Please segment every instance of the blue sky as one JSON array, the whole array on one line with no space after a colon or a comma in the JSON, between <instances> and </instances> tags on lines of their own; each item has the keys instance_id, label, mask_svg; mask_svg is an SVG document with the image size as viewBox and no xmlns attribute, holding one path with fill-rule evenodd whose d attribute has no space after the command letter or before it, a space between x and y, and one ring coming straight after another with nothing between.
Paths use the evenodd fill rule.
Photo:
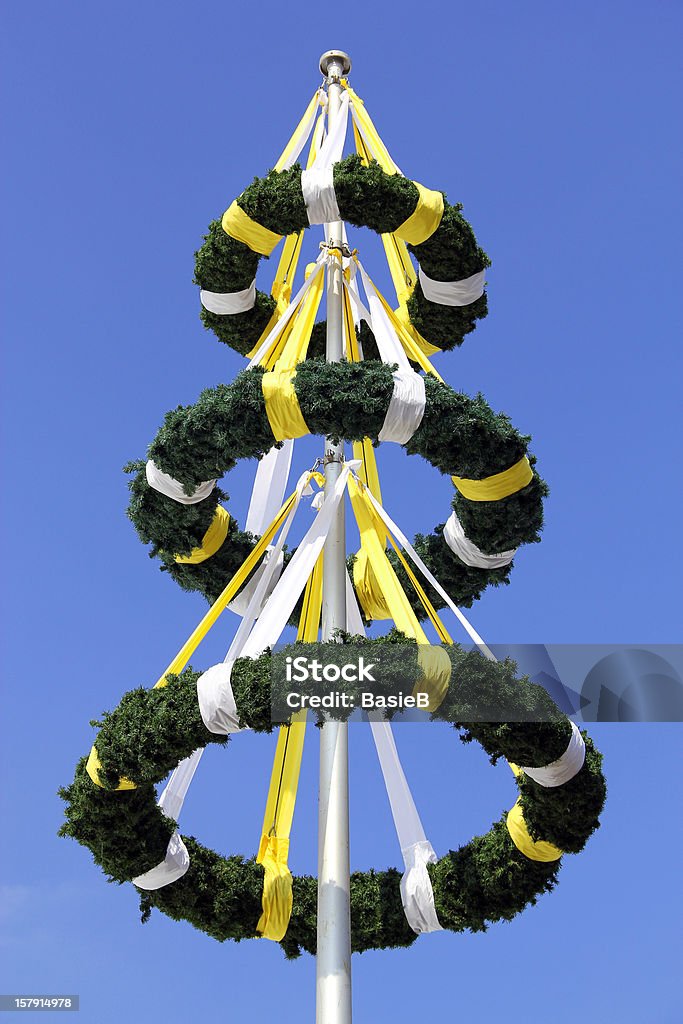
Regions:
<instances>
[{"instance_id":1,"label":"blue sky","mask_svg":"<svg viewBox=\"0 0 683 1024\"><path fill-rule=\"evenodd\" d=\"M134 890L107 885L84 849L55 837L63 813L55 792L93 741L89 721L134 685L151 685L203 612L201 597L182 593L149 561L124 514L127 496L122 464L143 455L166 410L237 374L244 362L201 329L192 258L207 224L274 161L317 83L320 52L338 45L353 56L352 80L405 173L461 202L493 264L489 276L489 316L459 351L439 357L436 366L454 388L483 395L529 434L551 492L543 541L519 554L510 587L485 594L470 616L490 642L680 642L680 180L681 4L671 2L397 4L299 9L276 4L26 3L4 6L3 317L3 641L0 992L79 992L84 1023L213 1017L294 1022L313 1018L314 962L306 957L291 965L265 940L225 946L159 915L140 927ZM355 1020L362 1022L452 1016L491 1021L551 1008L554 1021L675 1022L683 1016L677 969L680 956L680 725L600 725L591 730L604 755L609 794L602 827L581 856L565 858L558 890L519 918L478 936L442 934L422 938L411 950L365 954L354 959ZM431 841L442 853L486 829L515 798L511 777L445 728L399 727L398 745ZM184 813L183 830L224 852L253 853L258 840L273 741L245 735L226 752L209 751ZM396 864L399 854L367 729L351 729L352 865L356 868ZM446 519L451 485L425 466L383 446L380 463L386 507L409 535ZM292 844L292 870L315 871L316 734L308 740ZM243 521L254 467L239 465L226 483L232 512ZM195 662L206 666L223 657L235 618L212 636ZM357 237L365 264L384 285L380 245L365 231ZM317 449L311 441L298 456L302 469Z\"/></svg>"}]
</instances>

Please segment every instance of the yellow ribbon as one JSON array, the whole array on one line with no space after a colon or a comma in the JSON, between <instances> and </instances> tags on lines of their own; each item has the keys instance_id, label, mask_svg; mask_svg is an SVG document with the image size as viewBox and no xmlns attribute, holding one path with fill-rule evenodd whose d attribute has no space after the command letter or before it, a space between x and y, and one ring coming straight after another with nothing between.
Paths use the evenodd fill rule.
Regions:
<instances>
[{"instance_id":1,"label":"yellow ribbon","mask_svg":"<svg viewBox=\"0 0 683 1024\"><path fill-rule=\"evenodd\" d=\"M408 300L413 293L416 282L416 274L405 241L392 233L386 233L381 235L387 261L396 292L399 307L396 314L419 349L427 356L433 355L442 350L428 342L411 323L407 307ZM398 170L364 108L360 108L361 112L360 116L364 118L364 128L367 137L372 139L380 158L378 162L384 171L389 174L398 174ZM365 166L369 165L371 157L364 139L354 121L353 125L356 150ZM362 103L353 91L347 86L348 91L354 96L358 103Z\"/></svg>"},{"instance_id":2,"label":"yellow ribbon","mask_svg":"<svg viewBox=\"0 0 683 1024\"><path fill-rule=\"evenodd\" d=\"M284 170L291 154L296 144L297 138L304 127L311 117L313 111L320 101L319 90L316 90L307 107L305 112L280 156L274 167L274 170L280 172Z\"/></svg>"},{"instance_id":3,"label":"yellow ribbon","mask_svg":"<svg viewBox=\"0 0 683 1024\"><path fill-rule=\"evenodd\" d=\"M375 285L371 282L384 309L409 359L419 365L424 371L439 380L444 380L430 362L425 353L416 342L411 332L397 314L390 306Z\"/></svg>"},{"instance_id":4,"label":"yellow ribbon","mask_svg":"<svg viewBox=\"0 0 683 1024\"><path fill-rule=\"evenodd\" d=\"M280 728L271 776L258 854L256 860L264 869L264 881L262 899L262 913L256 929L263 937L279 942L286 933L292 910L292 876L288 866L289 839L296 799L305 734L306 712L293 716L291 724ZM323 558L321 554L307 583L297 639L309 643L317 641L322 603L322 570Z\"/></svg>"},{"instance_id":5,"label":"yellow ribbon","mask_svg":"<svg viewBox=\"0 0 683 1024\"><path fill-rule=\"evenodd\" d=\"M235 596L262 559L270 542L288 515L296 498L293 493L287 500L255 546L245 561L240 567L156 683L154 688L162 688L167 685L169 675L177 675L183 670L191 656L225 609ZM93 783L105 789L99 777L100 763L95 746L93 746L86 766L86 770ZM136 788L135 783L122 777L115 788L117 791Z\"/></svg>"},{"instance_id":6,"label":"yellow ribbon","mask_svg":"<svg viewBox=\"0 0 683 1024\"><path fill-rule=\"evenodd\" d=\"M297 234L293 234L286 237L271 289L271 294L276 303L276 307L268 323L251 351L246 355L250 360L259 349L287 308L291 300L293 283L297 270L304 234L303 230ZM307 167L311 168L321 143L324 124L324 113L320 114L315 128L308 156ZM261 363L269 368L273 366L266 361L271 353L266 353ZM287 152L287 148L280 159L284 158ZM275 170L282 169L277 164Z\"/></svg>"},{"instance_id":7,"label":"yellow ribbon","mask_svg":"<svg viewBox=\"0 0 683 1024\"><path fill-rule=\"evenodd\" d=\"M479 480L475 480L453 476L452 480L458 490L466 499L474 501L498 501L517 492L529 484L533 478L533 473L528 459L525 455L516 464L504 471Z\"/></svg>"},{"instance_id":8,"label":"yellow ribbon","mask_svg":"<svg viewBox=\"0 0 683 1024\"><path fill-rule=\"evenodd\" d=\"M443 215L443 197L442 193L428 189L417 182L413 182L418 191L418 201L412 214L394 232L398 237L413 245L418 245L426 241L438 228Z\"/></svg>"},{"instance_id":9,"label":"yellow ribbon","mask_svg":"<svg viewBox=\"0 0 683 1024\"><path fill-rule=\"evenodd\" d=\"M222 223L223 230L230 236L248 246L252 251L268 257L282 237L254 221L238 204L235 199L223 216Z\"/></svg>"},{"instance_id":10,"label":"yellow ribbon","mask_svg":"<svg viewBox=\"0 0 683 1024\"><path fill-rule=\"evenodd\" d=\"M547 841L534 841L529 834L521 806L521 798L519 798L507 816L506 823L511 839L518 850L525 856L532 860L540 862L551 862L558 859L563 855L563 851ZM523 774L521 768L512 762L508 762L509 766L517 779Z\"/></svg>"},{"instance_id":11,"label":"yellow ribbon","mask_svg":"<svg viewBox=\"0 0 683 1024\"><path fill-rule=\"evenodd\" d=\"M181 564L199 564L211 557L219 550L226 538L229 530L230 517L228 512L220 505L216 505L214 517L203 537L200 546L193 549L189 555L175 555L174 560Z\"/></svg>"},{"instance_id":12,"label":"yellow ribbon","mask_svg":"<svg viewBox=\"0 0 683 1024\"><path fill-rule=\"evenodd\" d=\"M353 477L349 477L349 494L361 537L361 551L365 551L374 578L382 593L391 617L399 630L418 643L418 661L424 672L424 677L416 683L413 693L428 692L430 699L428 710L434 711L442 701L447 690L451 672L451 663L447 653L443 648L429 646L429 642L387 557L377 527L377 515L364 489ZM361 590L359 597L362 603L363 595ZM420 652L421 644L425 648Z\"/></svg>"},{"instance_id":13,"label":"yellow ribbon","mask_svg":"<svg viewBox=\"0 0 683 1024\"><path fill-rule=\"evenodd\" d=\"M362 154L365 149L363 134L367 139L372 150L377 156L378 163L387 174L396 174L400 173L397 166L390 155L367 111L362 100L348 84L346 80L342 80L342 85L347 91L353 102L354 114L353 125L357 151ZM358 130L356 120L360 125L363 135Z\"/></svg>"}]
</instances>

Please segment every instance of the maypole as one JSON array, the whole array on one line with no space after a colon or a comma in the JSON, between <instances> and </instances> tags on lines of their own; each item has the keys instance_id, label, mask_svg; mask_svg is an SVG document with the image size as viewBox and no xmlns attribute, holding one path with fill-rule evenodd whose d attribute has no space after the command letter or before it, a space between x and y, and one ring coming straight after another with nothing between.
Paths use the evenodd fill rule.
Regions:
<instances>
[{"instance_id":1,"label":"maypole","mask_svg":"<svg viewBox=\"0 0 683 1024\"><path fill-rule=\"evenodd\" d=\"M316 990L316 1024L345 1024L352 1019L351 992L350 891L348 771L348 724L343 722L328 720L321 729L318 825L318 892ZM336 631L346 628L346 578L345 509L341 502L324 547L323 580L322 641L331 641ZM329 265L327 279L326 362L340 362L343 353L342 266L343 224L338 222L328 225L326 240L329 248L338 250L338 257ZM350 72L351 60L343 51L328 51L320 58L320 70L327 79L328 93L328 129L331 133L340 105L342 76ZM325 441L325 495L331 492L339 476L344 458L344 442L335 443L329 436Z\"/></svg>"},{"instance_id":2,"label":"maypole","mask_svg":"<svg viewBox=\"0 0 683 1024\"><path fill-rule=\"evenodd\" d=\"M272 172L249 185L209 227L195 264L204 324L249 362L233 382L204 390L195 405L171 411L143 459L130 464L130 519L169 575L186 590L202 591L211 606L150 690L133 689L103 721L89 755L78 762L72 784L60 791L67 805L63 833L84 844L111 879L135 885L145 921L153 907L220 940L258 938L279 943L288 957L315 954L317 1024L351 1023L351 951L400 948L435 930L482 932L490 922L507 921L554 887L563 856L579 852L597 826L606 791L598 751L542 688L515 676L510 662L498 662L456 603L471 604L488 585L507 582L517 549L539 539L546 488L524 436L483 400L451 390L429 359L459 346L487 311L485 272L488 262L457 202L406 177L391 157L363 101L345 79L352 65L347 53L328 50L319 61L328 91L318 86ZM391 731L392 709L416 707L465 731L493 760L506 759L518 784L518 800L488 831L439 856L428 839ZM279 727L261 831L249 856L223 856L178 831L182 808L205 747L248 730L268 734ZM348 708L367 709L404 868L354 872L352 923L349 853ZM455 489L448 519L411 543L383 503L374 449L380 443L398 444L450 478ZM314 711L320 731L318 879L291 874L288 858L308 709ZM367 647L377 692L364 692L361 674L343 675L346 702L324 704L316 671L293 683L283 665L301 661L319 669L321 631L324 681L339 679L340 641L348 669ZM374 231L382 241L399 308L380 295L357 252L347 247L345 222ZM225 507L218 482L241 459L259 459L244 530ZM201 642L227 609L241 619L223 661L200 671L189 664ZM325 438L324 453L286 496L294 441L309 434ZM293 288L305 230L324 224L324 240L297 291ZM361 537L351 576L346 574L345 490ZM288 533L306 497L316 513L295 551L285 550ZM269 295L256 289L257 266L283 242ZM475 646L471 653L452 639L438 611L447 607ZM366 639L366 623L393 622L390 642ZM296 642L275 651L287 624L298 626ZM350 115L356 154L342 155ZM327 325L316 321L327 275ZM421 623L430 623L439 642L432 645ZM353 459L344 461L344 443L353 443Z\"/></svg>"}]
</instances>

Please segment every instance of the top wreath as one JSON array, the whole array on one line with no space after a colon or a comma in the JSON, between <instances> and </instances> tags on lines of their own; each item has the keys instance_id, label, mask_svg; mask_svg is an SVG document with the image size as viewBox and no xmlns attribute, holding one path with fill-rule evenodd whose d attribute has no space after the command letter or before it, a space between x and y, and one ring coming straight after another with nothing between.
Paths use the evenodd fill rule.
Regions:
<instances>
[{"instance_id":1,"label":"top wreath","mask_svg":"<svg viewBox=\"0 0 683 1024\"><path fill-rule=\"evenodd\" d=\"M488 312L483 275L490 262L461 213L461 204L449 205L443 193L429 189L403 176L388 155L382 166L374 159L360 132L356 131L358 153L320 169L319 164L303 171L298 163L286 169L277 168L252 182L231 205L220 221L211 222L204 244L196 255L196 282L201 286L202 320L225 343L244 355L255 350L282 302L291 295L290 264L295 266L302 231L312 224L342 220L358 227L366 227L382 236L393 269L400 304L398 312L426 354L455 348ZM270 256L284 235L288 238L271 296L255 289L255 277L260 258ZM323 324L315 329L308 357L322 354L324 343ZM369 332L363 339L365 359L375 356ZM420 264L417 276L406 252L406 246Z\"/></svg>"}]
</instances>

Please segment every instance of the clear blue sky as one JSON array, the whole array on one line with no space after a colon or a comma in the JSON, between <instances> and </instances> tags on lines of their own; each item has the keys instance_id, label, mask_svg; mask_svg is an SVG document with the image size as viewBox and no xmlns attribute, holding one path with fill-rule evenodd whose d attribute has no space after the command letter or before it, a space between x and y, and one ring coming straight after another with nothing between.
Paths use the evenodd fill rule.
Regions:
<instances>
[{"instance_id":1,"label":"clear blue sky","mask_svg":"<svg viewBox=\"0 0 683 1024\"><path fill-rule=\"evenodd\" d=\"M461 202L493 264L489 277L490 315L455 353L440 356L437 366L454 388L482 393L533 438L540 469L552 486L544 539L517 558L511 586L486 594L471 613L477 629L493 642L679 642L680 631L680 198L681 4L673 2L523 2L313 5L121 2L113 4L4 3L3 324L3 597L2 838L0 992L79 992L82 1024L157 1020L312 1020L314 961L285 962L279 948L264 941L221 945L158 914L142 928L134 889L107 885L83 848L55 837L63 812L55 792L93 741L89 720L135 685L151 685L204 610L201 598L180 592L149 560L125 517L124 461L143 455L167 408L194 401L201 388L232 379L244 363L200 327L192 257L208 222L275 159L319 79L317 59L329 47L345 47L354 59L352 80L405 172ZM603 826L580 857L566 857L558 890L516 920L478 936L443 934L425 937L409 950L354 957L356 1021L447 1019L509 1021L551 1015L556 1024L584 1021L667 1024L683 1019L680 985L680 726L604 725L591 729L604 754L609 793ZM430 838L440 854L484 830L514 798L511 777L445 729L401 727L398 743ZM226 752L210 751L186 807L182 829L224 852L253 853L258 839L273 741L244 735ZM355 868L396 864L400 858L367 729L352 729L352 863ZM386 505L408 534L445 520L450 486L417 460L381 450ZM308 741L292 846L293 870L315 871L316 734ZM253 468L240 465L227 483L233 512L243 521ZM232 618L195 661L205 666L221 658L235 624ZM380 248L365 232L360 238L366 265L380 267Z\"/></svg>"}]
</instances>

